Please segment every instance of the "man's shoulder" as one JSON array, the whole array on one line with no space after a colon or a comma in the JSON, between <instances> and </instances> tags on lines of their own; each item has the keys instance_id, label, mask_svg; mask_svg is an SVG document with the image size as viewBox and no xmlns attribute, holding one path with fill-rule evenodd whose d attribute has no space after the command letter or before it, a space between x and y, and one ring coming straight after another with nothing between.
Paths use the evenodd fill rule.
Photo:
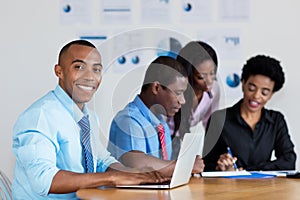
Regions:
<instances>
[{"instance_id":1,"label":"man's shoulder","mask_svg":"<svg viewBox=\"0 0 300 200\"><path fill-rule=\"evenodd\" d=\"M34 123L39 120L43 116L47 116L51 117L53 115L57 115L57 112L61 112L63 109L59 108L63 105L58 101L53 92L54 91L49 91L49 92L34 102L20 114L16 123L26 124L28 122Z\"/></svg>"},{"instance_id":2,"label":"man's shoulder","mask_svg":"<svg viewBox=\"0 0 300 200\"><path fill-rule=\"evenodd\" d=\"M50 92L38 99L34 102L18 116L18 118L14 125L14 132L16 133L28 130L32 130L36 129L37 126L38 128L38 124L41 123L41 119L43 119L47 118L48 114L53 111L53 107L57 109L57 105L52 105L54 101L50 90Z\"/></svg>"},{"instance_id":3,"label":"man's shoulder","mask_svg":"<svg viewBox=\"0 0 300 200\"><path fill-rule=\"evenodd\" d=\"M59 103L59 102L55 96L53 92L54 91L50 91L32 103L23 113L32 112L33 109L36 113L36 110L39 110L48 109L48 107L54 107L58 105Z\"/></svg>"},{"instance_id":4,"label":"man's shoulder","mask_svg":"<svg viewBox=\"0 0 300 200\"><path fill-rule=\"evenodd\" d=\"M119 124L127 124L127 125L131 124L135 124L144 125L149 123L149 121L143 114L139 107L138 107L132 102L131 102L124 108L117 113L113 119L114 123Z\"/></svg>"},{"instance_id":5,"label":"man's shoulder","mask_svg":"<svg viewBox=\"0 0 300 200\"><path fill-rule=\"evenodd\" d=\"M129 117L139 116L141 114L140 109L133 103L135 102L131 102L129 103L121 110L116 114L115 118L122 117L131 116Z\"/></svg>"}]
</instances>

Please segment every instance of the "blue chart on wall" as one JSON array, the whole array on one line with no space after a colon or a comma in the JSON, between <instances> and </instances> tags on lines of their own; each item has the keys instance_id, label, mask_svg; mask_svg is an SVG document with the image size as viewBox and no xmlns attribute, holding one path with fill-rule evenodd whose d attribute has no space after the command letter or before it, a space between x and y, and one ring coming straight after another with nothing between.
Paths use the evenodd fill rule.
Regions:
<instances>
[{"instance_id":1,"label":"blue chart on wall","mask_svg":"<svg viewBox=\"0 0 300 200\"><path fill-rule=\"evenodd\" d=\"M226 85L230 87L231 88L236 88L240 83L240 79L239 75L235 74L237 73L233 73L226 76Z\"/></svg>"},{"instance_id":2,"label":"blue chart on wall","mask_svg":"<svg viewBox=\"0 0 300 200\"><path fill-rule=\"evenodd\" d=\"M131 51L129 52L119 56L116 61L115 71L119 73L125 72L140 66L147 65L156 57L159 56L168 56L172 57L176 59L178 53L182 47L182 46L181 42L177 39L173 37L167 37L165 38L159 39L156 45L155 44L151 51L151 49L143 49Z\"/></svg>"},{"instance_id":3,"label":"blue chart on wall","mask_svg":"<svg viewBox=\"0 0 300 200\"><path fill-rule=\"evenodd\" d=\"M192 10L192 6L191 3L186 2L186 3L183 4L183 7L184 11L189 12Z\"/></svg>"},{"instance_id":4,"label":"blue chart on wall","mask_svg":"<svg viewBox=\"0 0 300 200\"><path fill-rule=\"evenodd\" d=\"M121 65L126 63L127 62L131 62L131 64L139 64L140 60L140 59L139 55L131 55L131 57L128 57L132 59L128 60L127 59L125 55L123 55L121 56L117 59L117 61L120 65L121 63Z\"/></svg>"},{"instance_id":5,"label":"blue chart on wall","mask_svg":"<svg viewBox=\"0 0 300 200\"><path fill-rule=\"evenodd\" d=\"M142 49L138 49L127 53L125 52L117 57L115 59L112 64L112 68L115 73L120 74L128 73L130 71L137 68L144 67L148 64L148 53L147 51Z\"/></svg>"},{"instance_id":6,"label":"blue chart on wall","mask_svg":"<svg viewBox=\"0 0 300 200\"><path fill-rule=\"evenodd\" d=\"M64 5L63 8L62 8L65 13L67 13L71 12L72 8L71 10L71 5L67 4L68 5Z\"/></svg>"},{"instance_id":7,"label":"blue chart on wall","mask_svg":"<svg viewBox=\"0 0 300 200\"><path fill-rule=\"evenodd\" d=\"M91 0L82 1L70 0L60 0L59 10L60 14L60 20L62 24L68 24L66 25L77 24L90 24L91 22L92 17L91 12Z\"/></svg>"}]
</instances>

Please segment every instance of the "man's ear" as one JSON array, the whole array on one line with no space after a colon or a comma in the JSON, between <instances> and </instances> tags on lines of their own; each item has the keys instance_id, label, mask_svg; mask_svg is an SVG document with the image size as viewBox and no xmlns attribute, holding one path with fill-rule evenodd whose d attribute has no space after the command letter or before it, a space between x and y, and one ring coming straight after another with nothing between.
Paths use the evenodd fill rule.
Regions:
<instances>
[{"instance_id":1,"label":"man's ear","mask_svg":"<svg viewBox=\"0 0 300 200\"><path fill-rule=\"evenodd\" d=\"M63 77L62 67L60 65L56 64L54 69L56 76L60 78L61 80Z\"/></svg>"},{"instance_id":2,"label":"man's ear","mask_svg":"<svg viewBox=\"0 0 300 200\"><path fill-rule=\"evenodd\" d=\"M161 86L159 82L157 81L156 81L152 83L151 86L152 93L155 95L159 94L158 93L161 88Z\"/></svg>"}]
</instances>

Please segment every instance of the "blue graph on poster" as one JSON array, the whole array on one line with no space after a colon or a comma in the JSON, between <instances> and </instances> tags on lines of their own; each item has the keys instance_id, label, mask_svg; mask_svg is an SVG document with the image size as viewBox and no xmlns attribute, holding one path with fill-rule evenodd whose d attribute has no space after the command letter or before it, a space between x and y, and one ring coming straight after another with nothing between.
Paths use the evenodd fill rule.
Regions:
<instances>
[{"instance_id":1,"label":"blue graph on poster","mask_svg":"<svg viewBox=\"0 0 300 200\"><path fill-rule=\"evenodd\" d=\"M71 7L68 3L68 5L66 5L63 7L63 11L66 13L69 13L71 11Z\"/></svg>"},{"instance_id":2,"label":"blue graph on poster","mask_svg":"<svg viewBox=\"0 0 300 200\"><path fill-rule=\"evenodd\" d=\"M131 60L133 64L138 64L140 59L139 60L139 56L133 56Z\"/></svg>"},{"instance_id":3,"label":"blue graph on poster","mask_svg":"<svg viewBox=\"0 0 300 200\"><path fill-rule=\"evenodd\" d=\"M118 63L122 65L126 63L127 61L126 56L127 56L129 55L124 56L126 55L123 55L121 56L117 59ZM132 64L138 64L140 61L140 57L137 55L133 56L132 55L131 60Z\"/></svg>"},{"instance_id":4,"label":"blue graph on poster","mask_svg":"<svg viewBox=\"0 0 300 200\"><path fill-rule=\"evenodd\" d=\"M183 6L184 11L188 12L192 10L192 5L189 3L184 3Z\"/></svg>"},{"instance_id":5,"label":"blue graph on poster","mask_svg":"<svg viewBox=\"0 0 300 200\"><path fill-rule=\"evenodd\" d=\"M232 73L234 74L227 75L226 79L226 83L229 87L234 88L238 86L240 82L239 74L238 76L236 73Z\"/></svg>"},{"instance_id":6,"label":"blue graph on poster","mask_svg":"<svg viewBox=\"0 0 300 200\"><path fill-rule=\"evenodd\" d=\"M123 64L127 61L126 60L125 56L120 56L118 59L118 63L121 64Z\"/></svg>"}]
</instances>

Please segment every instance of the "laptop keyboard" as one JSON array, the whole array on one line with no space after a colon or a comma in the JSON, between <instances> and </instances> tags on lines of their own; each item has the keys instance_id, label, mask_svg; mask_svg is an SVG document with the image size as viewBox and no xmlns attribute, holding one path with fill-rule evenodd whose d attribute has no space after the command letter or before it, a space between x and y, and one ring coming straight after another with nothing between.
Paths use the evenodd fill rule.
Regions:
<instances>
[{"instance_id":1,"label":"laptop keyboard","mask_svg":"<svg viewBox=\"0 0 300 200\"><path fill-rule=\"evenodd\" d=\"M139 184L142 185L169 185L171 181L172 180L168 180L160 183L149 183Z\"/></svg>"}]
</instances>

